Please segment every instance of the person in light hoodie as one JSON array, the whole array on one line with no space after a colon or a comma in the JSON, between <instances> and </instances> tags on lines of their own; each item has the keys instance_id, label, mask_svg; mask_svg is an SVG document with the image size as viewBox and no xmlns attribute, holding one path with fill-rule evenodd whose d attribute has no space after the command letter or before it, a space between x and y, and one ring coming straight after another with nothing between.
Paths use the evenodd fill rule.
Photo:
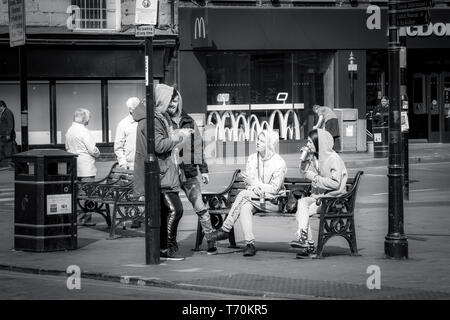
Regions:
<instances>
[{"instance_id":1,"label":"person in light hoodie","mask_svg":"<svg viewBox=\"0 0 450 320\"><path fill-rule=\"evenodd\" d=\"M311 181L311 196L299 199L296 214L296 219L298 227L295 240L290 242L291 247L298 248L307 248L313 245L311 230L309 223L309 217L318 212L319 207L316 203L317 199L324 196L331 197L336 197L346 193L346 184L348 177L347 169L344 162L341 158L333 149L333 138L328 131L321 129L315 129L309 132L308 137L307 147L310 151L310 155L306 162L300 164L300 169L305 177Z\"/></svg>"},{"instance_id":2,"label":"person in light hoodie","mask_svg":"<svg viewBox=\"0 0 450 320\"><path fill-rule=\"evenodd\" d=\"M237 196L222 227L212 233L211 240L216 241L227 239L229 237L229 233L235 222L239 219L241 223L246 244L243 254L245 256L253 256L256 254L255 239L252 227L252 220L254 212L278 212L278 205L276 201L277 197L285 194L284 179L287 171L287 167L285 161L277 152L279 141L278 133L273 131L264 130L258 134L256 148L257 152L249 156L246 166L246 170L243 175L247 186L246 190L241 191Z\"/></svg>"}]
</instances>

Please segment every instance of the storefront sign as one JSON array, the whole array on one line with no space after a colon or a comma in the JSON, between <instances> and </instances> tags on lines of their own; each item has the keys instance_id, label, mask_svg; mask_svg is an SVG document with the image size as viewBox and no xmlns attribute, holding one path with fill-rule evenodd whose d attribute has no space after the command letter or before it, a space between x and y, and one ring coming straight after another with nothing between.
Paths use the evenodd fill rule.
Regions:
<instances>
[{"instance_id":1,"label":"storefront sign","mask_svg":"<svg viewBox=\"0 0 450 320\"><path fill-rule=\"evenodd\" d=\"M26 27L25 10L25 5L24 0L8 0L9 18L9 25L10 45L11 47L20 46L25 44L26 36L25 25Z\"/></svg>"},{"instance_id":2,"label":"storefront sign","mask_svg":"<svg viewBox=\"0 0 450 320\"><path fill-rule=\"evenodd\" d=\"M415 36L423 37L427 37L432 35L440 37L446 36L450 36L450 23L446 23L438 22L436 23L431 23L427 25L423 26L420 26L410 27L406 29L407 35L411 37L417 37Z\"/></svg>"},{"instance_id":3,"label":"storefront sign","mask_svg":"<svg viewBox=\"0 0 450 320\"><path fill-rule=\"evenodd\" d=\"M191 18L191 36L190 34L191 41L191 45L193 48L208 47L212 45L209 39L208 30L208 11L205 9L197 9L192 11Z\"/></svg>"},{"instance_id":4,"label":"storefront sign","mask_svg":"<svg viewBox=\"0 0 450 320\"><path fill-rule=\"evenodd\" d=\"M203 13L206 37L216 50L333 50L337 48L350 48L358 50L382 49L386 47L387 39L387 9L371 5L366 8L288 8L290 10L262 8L179 8L180 26L180 50L190 50L203 47L198 37L203 35L203 24L199 16ZM442 35L447 36L447 23L450 23L450 8L429 8L433 26L430 32L427 27L409 27L407 45L409 49L424 48L450 48L450 41L442 41ZM422 36L415 36L415 32L419 32Z\"/></svg>"},{"instance_id":5,"label":"storefront sign","mask_svg":"<svg viewBox=\"0 0 450 320\"><path fill-rule=\"evenodd\" d=\"M136 0L135 23L137 25L156 25L157 23L157 18L158 0Z\"/></svg>"}]
</instances>

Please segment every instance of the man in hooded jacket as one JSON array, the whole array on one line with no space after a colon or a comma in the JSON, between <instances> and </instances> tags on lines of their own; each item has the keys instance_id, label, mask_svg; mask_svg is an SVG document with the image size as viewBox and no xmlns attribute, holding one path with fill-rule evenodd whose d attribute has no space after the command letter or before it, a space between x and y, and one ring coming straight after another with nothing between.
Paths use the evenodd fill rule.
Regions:
<instances>
[{"instance_id":1,"label":"man in hooded jacket","mask_svg":"<svg viewBox=\"0 0 450 320\"><path fill-rule=\"evenodd\" d=\"M171 118L174 128L187 129L193 131L183 144L176 147L176 153L180 149L178 156L179 156L181 174L184 178L181 182L181 187L187 196L200 220L200 224L207 240L208 247L207 254L217 254L217 249L215 245L215 241L211 241L210 235L213 230L209 213L208 208L203 201L200 183L197 177L200 170L203 183L209 183L208 166L205 160L203 145L203 140L196 124L193 118L183 111L181 96L178 91L178 105L172 104L168 107L167 112Z\"/></svg>"},{"instance_id":2,"label":"man in hooded jacket","mask_svg":"<svg viewBox=\"0 0 450 320\"><path fill-rule=\"evenodd\" d=\"M285 194L284 179L287 171L287 167L285 161L277 152L279 141L278 133L272 131L264 130L258 134L256 148L257 152L249 156L246 167L246 171L243 175L248 188L240 192L237 196L222 226L219 230L213 232L211 239L217 241L229 238L229 233L235 222L240 218L246 244L243 254L245 256L253 256L256 254L255 241L252 228L252 217L255 212L278 212L278 206L276 202L277 197Z\"/></svg>"},{"instance_id":3,"label":"man in hooded jacket","mask_svg":"<svg viewBox=\"0 0 450 320\"><path fill-rule=\"evenodd\" d=\"M298 200L296 216L298 227L295 240L291 241L291 246L295 248L307 248L313 246L311 230L309 223L309 217L318 212L319 208L316 203L317 199L326 195L328 197L336 197L346 193L346 183L348 178L348 174L344 162L341 158L333 149L333 138L328 131L321 129L316 129L309 132L307 146L310 150L310 156L306 165L302 165L300 168L304 176L311 181L311 195Z\"/></svg>"},{"instance_id":4,"label":"man in hooded jacket","mask_svg":"<svg viewBox=\"0 0 450 320\"><path fill-rule=\"evenodd\" d=\"M155 114L154 118L155 128L155 153L158 160L160 172L161 198L161 219L160 240L161 258L171 260L185 260L178 252L177 233L179 222L183 214L183 206L178 194L180 187L180 183L177 164L173 161L172 152L176 145L182 142L187 134L186 131L179 131L175 132L171 124L171 120L167 113L167 109L171 103L177 103L178 97L176 90L172 87L162 84L157 84L155 88ZM145 172L144 163L147 156L147 131L146 106L145 101L141 101L133 112L133 118L138 123L136 137L136 151L134 169L134 193L138 196L145 196Z\"/></svg>"}]
</instances>

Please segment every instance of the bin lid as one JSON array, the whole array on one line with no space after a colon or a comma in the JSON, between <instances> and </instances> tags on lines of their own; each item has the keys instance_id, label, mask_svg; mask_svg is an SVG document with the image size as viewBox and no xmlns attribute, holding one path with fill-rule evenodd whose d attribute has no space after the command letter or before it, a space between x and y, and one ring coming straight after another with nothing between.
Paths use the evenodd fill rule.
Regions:
<instances>
[{"instance_id":1,"label":"bin lid","mask_svg":"<svg viewBox=\"0 0 450 320\"><path fill-rule=\"evenodd\" d=\"M60 149L34 149L20 153L14 154L13 158L35 158L52 157L50 158L59 157L77 157L77 155Z\"/></svg>"}]
</instances>

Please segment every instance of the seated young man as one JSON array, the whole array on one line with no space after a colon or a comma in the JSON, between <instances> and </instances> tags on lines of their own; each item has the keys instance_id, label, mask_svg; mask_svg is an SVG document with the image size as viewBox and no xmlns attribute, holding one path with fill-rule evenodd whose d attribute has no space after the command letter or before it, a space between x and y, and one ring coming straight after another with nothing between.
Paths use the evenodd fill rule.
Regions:
<instances>
[{"instance_id":1,"label":"seated young man","mask_svg":"<svg viewBox=\"0 0 450 320\"><path fill-rule=\"evenodd\" d=\"M240 192L236 198L225 221L223 223L222 227L211 234L211 239L215 241L227 239L230 231L236 221L240 218L241 224L243 230L246 247L243 254L245 256L254 256L256 252L255 243L252 227L252 217L255 212L278 212L278 206L270 201L277 197L285 194L284 183L284 179L287 171L287 167L283 158L276 152L279 142L278 134L275 132L264 130L258 135L256 146L256 153L249 156L246 167L246 172L243 174L247 185L247 189ZM265 198L264 204L260 203L260 198Z\"/></svg>"}]
</instances>

